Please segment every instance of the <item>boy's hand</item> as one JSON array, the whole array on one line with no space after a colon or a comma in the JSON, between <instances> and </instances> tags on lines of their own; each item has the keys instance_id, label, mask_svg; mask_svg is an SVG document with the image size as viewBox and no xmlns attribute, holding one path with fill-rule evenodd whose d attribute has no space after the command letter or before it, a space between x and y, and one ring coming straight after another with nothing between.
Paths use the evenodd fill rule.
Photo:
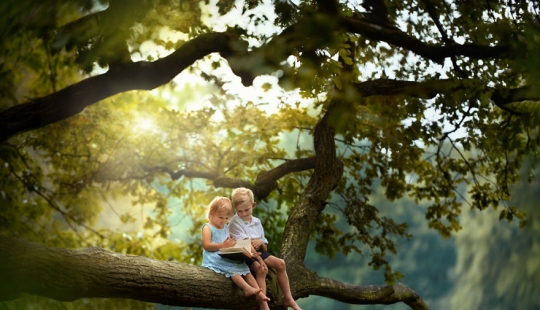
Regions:
<instances>
[{"instance_id":1,"label":"boy's hand","mask_svg":"<svg viewBox=\"0 0 540 310\"><path fill-rule=\"evenodd\" d=\"M261 239L255 239L251 240L251 243L253 247L257 250L261 249L263 242Z\"/></svg>"}]
</instances>

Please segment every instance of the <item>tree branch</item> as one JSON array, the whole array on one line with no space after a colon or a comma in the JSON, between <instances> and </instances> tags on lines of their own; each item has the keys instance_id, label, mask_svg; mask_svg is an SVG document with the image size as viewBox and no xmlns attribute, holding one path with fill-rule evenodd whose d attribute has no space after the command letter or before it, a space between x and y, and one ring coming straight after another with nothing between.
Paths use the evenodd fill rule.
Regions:
<instances>
[{"instance_id":1,"label":"tree branch","mask_svg":"<svg viewBox=\"0 0 540 310\"><path fill-rule=\"evenodd\" d=\"M75 251L61 248L54 248L35 243L0 235L0 300L14 300L24 293L42 296L61 301L72 301L82 298L124 298L173 306L238 309L259 309L255 298L246 298L242 290L229 279L206 268L182 263L151 259L143 257L110 252L101 248L93 247ZM400 284L393 286L355 286L324 278L320 278L312 271L303 266L288 263L288 268L292 294L296 298L313 294L357 304L388 304L405 301L413 309L423 310L428 308L416 306L424 303L417 294L404 285ZM276 301L278 292L272 289L276 285L269 285L269 295Z\"/></svg>"},{"instance_id":2,"label":"tree branch","mask_svg":"<svg viewBox=\"0 0 540 310\"><path fill-rule=\"evenodd\" d=\"M191 170L183 170L173 171L166 167L157 166L155 167L143 167L144 170L149 173L163 172L168 174L174 180L181 178L179 177L196 178L201 178L213 181L215 187L228 188L246 187L252 190L257 200L264 200L273 190L277 188L277 180L290 173L303 171L313 169L315 165L315 157L306 158L287 160L280 165L268 171L263 171L258 174L254 183L244 180L229 178L218 175L217 173Z\"/></svg>"},{"instance_id":3,"label":"tree branch","mask_svg":"<svg viewBox=\"0 0 540 310\"><path fill-rule=\"evenodd\" d=\"M351 304L393 304L399 302L404 302L413 309L418 310L427 310L428 308L418 294L404 284L399 284L391 286L377 286L373 285L367 286L357 286L345 283L328 278L320 277L318 280L318 287L312 291L313 294L334 299L343 302Z\"/></svg>"},{"instance_id":4,"label":"tree branch","mask_svg":"<svg viewBox=\"0 0 540 310\"><path fill-rule=\"evenodd\" d=\"M212 33L204 34L186 43L169 56L152 62L126 63L115 69L98 76L91 77L47 96L35 99L0 112L0 143L18 133L35 129L57 122L77 114L90 105L117 94L132 90L150 90L167 83L197 60L209 54L217 52L227 59L233 72L241 78L244 85L250 85L255 77L261 74L274 71L279 67L279 63L289 55L292 50L313 39L303 37L295 31L305 20L288 28L265 45L247 52L247 44L232 33ZM490 47L472 44L445 46L428 45L394 27L375 24L367 20L349 17L340 17L341 26L348 31L360 34L374 40L381 40L410 50L422 56L440 63L447 57L458 55L481 58L488 57L502 57L508 50L507 46Z\"/></svg>"},{"instance_id":5,"label":"tree branch","mask_svg":"<svg viewBox=\"0 0 540 310\"><path fill-rule=\"evenodd\" d=\"M540 89L539 85L529 85L518 88L512 89L494 89L491 99L496 105L500 107L508 104L516 102L529 101L540 101Z\"/></svg>"},{"instance_id":6,"label":"tree branch","mask_svg":"<svg viewBox=\"0 0 540 310\"><path fill-rule=\"evenodd\" d=\"M153 167L142 167L145 172L151 173L155 173L162 172L168 174L172 180L176 180L182 177L193 178L199 178L213 180L218 178L219 176L217 173L200 171L190 170L181 169L181 170L174 171L167 167L159 166Z\"/></svg>"},{"instance_id":7,"label":"tree branch","mask_svg":"<svg viewBox=\"0 0 540 310\"><path fill-rule=\"evenodd\" d=\"M0 300L12 300L18 298L23 292L55 299L61 301L72 301L82 298L125 298L174 306L216 308L222 308L224 304L231 309L258 309L256 300L245 297L243 291L227 278L203 267L110 252L94 247L76 251L46 246L0 235Z\"/></svg>"},{"instance_id":8,"label":"tree branch","mask_svg":"<svg viewBox=\"0 0 540 310\"><path fill-rule=\"evenodd\" d=\"M441 36L443 42L448 45L454 45L454 41L448 37L444 28L440 21L435 7L430 0L422 0L430 17L435 24ZM457 63L456 57L455 55L450 57L453 66L455 71L463 78L467 77L466 73L459 67Z\"/></svg>"},{"instance_id":9,"label":"tree branch","mask_svg":"<svg viewBox=\"0 0 540 310\"><path fill-rule=\"evenodd\" d=\"M314 144L316 156L315 163L315 167L311 177L304 191L292 209L288 218L283 234L283 238L282 247L280 253L287 261L291 261L297 264L301 264L305 257L310 235L311 227L327 204L326 201L338 183L343 173L343 163L337 159L335 142L334 137L335 133L335 129L329 120L334 116L336 105L332 104L323 118L319 121L315 127L314 136Z\"/></svg>"},{"instance_id":10,"label":"tree branch","mask_svg":"<svg viewBox=\"0 0 540 310\"><path fill-rule=\"evenodd\" d=\"M437 95L443 93L447 93L473 86L476 81L471 79L461 79L457 80L451 79L435 80L431 80L419 82L411 81L404 81L388 79L379 79L375 80L369 81L354 84L355 89L364 97L380 95L389 96L395 96L402 95L425 99L432 99ZM528 85L519 88L511 89L497 89L485 86L486 91L492 92L491 101L499 107L515 114L505 106L511 103L526 101L540 101L540 87L533 85Z\"/></svg>"},{"instance_id":11,"label":"tree branch","mask_svg":"<svg viewBox=\"0 0 540 310\"><path fill-rule=\"evenodd\" d=\"M510 47L506 45L494 46L494 47L475 44L456 44L443 46L423 43L425 42L408 35L404 32L397 28L373 23L366 19L342 16L340 19L341 24L347 31L359 34L369 39L377 41L383 41L393 45L401 47L433 61L439 64L443 64L445 58L460 55L475 58L485 58L508 57L508 52L510 51Z\"/></svg>"},{"instance_id":12,"label":"tree branch","mask_svg":"<svg viewBox=\"0 0 540 310\"><path fill-rule=\"evenodd\" d=\"M17 105L0 112L0 143L18 133L42 127L62 120L79 113L88 106L114 95L131 90L151 90L168 82L185 69L196 61L213 52L218 52L230 55L238 51L236 47L231 47L233 42L238 42L235 36L227 33L212 33L202 35L186 43L176 51L168 56L153 62L140 62L123 65L122 70L110 70L106 73L86 79L47 96L35 99L23 104Z\"/></svg>"}]
</instances>

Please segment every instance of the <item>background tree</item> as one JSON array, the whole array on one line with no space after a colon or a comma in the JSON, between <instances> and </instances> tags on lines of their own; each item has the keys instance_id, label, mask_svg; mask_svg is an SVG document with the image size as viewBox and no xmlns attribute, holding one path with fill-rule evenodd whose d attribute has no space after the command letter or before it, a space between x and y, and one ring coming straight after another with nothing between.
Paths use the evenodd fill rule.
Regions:
<instances>
[{"instance_id":1,"label":"background tree","mask_svg":"<svg viewBox=\"0 0 540 310\"><path fill-rule=\"evenodd\" d=\"M479 210L497 208L501 219L518 219L525 227L525 215L512 200L512 183L534 181L538 154L538 38L538 3L524 1L471 3L435 1L384 2L291 1L111 1L102 3L83 1L3 1L2 39L0 135L1 181L1 300L11 300L25 293L66 301L95 297L133 299L146 302L191 307L239 307L240 292L225 279L196 265L200 260L199 231L205 204L215 195L228 195L235 186L248 186L268 208L261 213L272 241L271 248L287 261L295 298L318 295L353 304L387 304L402 302L415 309L428 308L421 298L407 286L395 283L403 276L392 268L387 256L401 240L411 237L406 224L379 212L374 193L382 193L389 202L405 197L426 206L425 217L430 227L446 237L461 229L459 218L464 204ZM357 286L322 277L304 265L310 239L319 253L333 258L336 254L369 253L371 267L383 270L387 286ZM171 240L173 216L186 215L191 220L187 239ZM132 235L120 232L102 215L104 208L141 233ZM203 78L209 84L178 83L186 73ZM282 306L275 287L270 285L274 308ZM137 212L117 209L126 202L138 207ZM254 88L258 94L250 96L246 93ZM210 98L196 95L210 91Z\"/></svg>"}]
</instances>

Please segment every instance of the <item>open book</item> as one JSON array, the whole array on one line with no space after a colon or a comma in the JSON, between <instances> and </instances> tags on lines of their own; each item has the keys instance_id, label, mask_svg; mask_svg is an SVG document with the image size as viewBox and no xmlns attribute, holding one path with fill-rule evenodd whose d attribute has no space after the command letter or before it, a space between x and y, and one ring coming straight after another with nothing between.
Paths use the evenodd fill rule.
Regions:
<instances>
[{"instance_id":1,"label":"open book","mask_svg":"<svg viewBox=\"0 0 540 310\"><path fill-rule=\"evenodd\" d=\"M222 248L218 253L220 256L228 259L235 260L243 261L247 258L252 258L253 256L251 252L251 239L247 238L242 240L237 241L233 247L226 248Z\"/></svg>"}]
</instances>

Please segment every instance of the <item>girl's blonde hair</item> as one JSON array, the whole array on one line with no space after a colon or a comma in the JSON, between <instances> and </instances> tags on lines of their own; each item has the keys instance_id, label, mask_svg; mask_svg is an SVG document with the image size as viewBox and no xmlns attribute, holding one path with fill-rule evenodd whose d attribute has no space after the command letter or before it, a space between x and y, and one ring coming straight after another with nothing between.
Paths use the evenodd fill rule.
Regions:
<instances>
[{"instance_id":1,"label":"girl's blonde hair","mask_svg":"<svg viewBox=\"0 0 540 310\"><path fill-rule=\"evenodd\" d=\"M219 212L225 212L229 215L233 216L233 210L231 200L226 197L222 197L218 196L213 199L210 203L207 208L206 214L206 218L209 222L211 219L211 217Z\"/></svg>"},{"instance_id":2,"label":"girl's blonde hair","mask_svg":"<svg viewBox=\"0 0 540 310\"><path fill-rule=\"evenodd\" d=\"M254 203L254 197L253 193L250 189L243 187L239 187L241 188L236 188L232 193L231 195L233 208L237 209L236 208L248 203L251 205Z\"/></svg>"}]
</instances>

